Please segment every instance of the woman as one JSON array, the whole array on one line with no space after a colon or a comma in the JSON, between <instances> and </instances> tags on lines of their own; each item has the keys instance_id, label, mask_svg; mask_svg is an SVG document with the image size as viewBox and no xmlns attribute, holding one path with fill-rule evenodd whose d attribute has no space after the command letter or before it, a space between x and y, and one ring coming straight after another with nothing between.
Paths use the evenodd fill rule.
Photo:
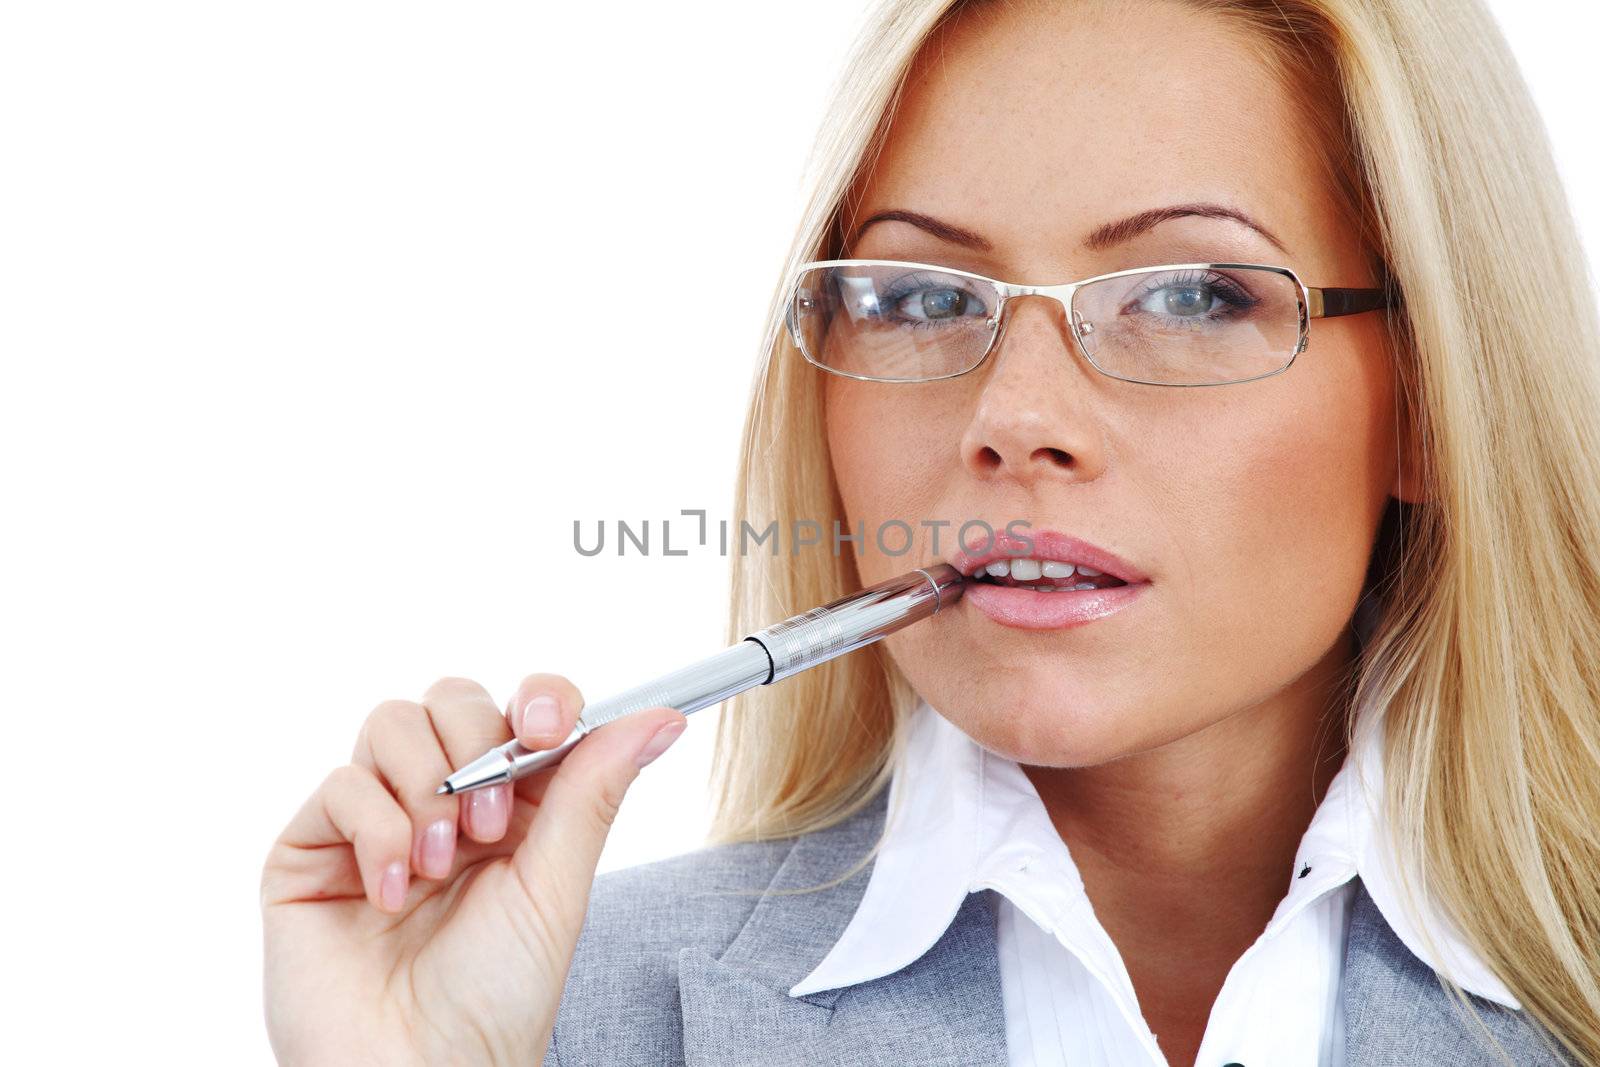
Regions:
<instances>
[{"instance_id":1,"label":"woman","mask_svg":"<svg viewBox=\"0 0 1600 1067\"><path fill-rule=\"evenodd\" d=\"M1492 20L1466 0L1086 0L1071 4L893 0L874 12L823 131L812 198L780 290L745 437L738 519L838 521L846 534L906 523L912 550L898 556L869 536L785 561L742 556L735 571L733 634L939 558L975 576L954 608L864 651L738 699L719 727L716 844L687 856L593 878L608 824L634 775L684 727L675 710L643 711L587 738L562 765L504 791L435 797L442 775L507 737L550 748L572 728L582 697L560 676L532 675L502 714L477 684L453 679L368 717L351 766L335 771L275 844L263 876L269 1030L284 1061L632 1063L1600 1064L1600 450L1600 350L1582 262L1538 121ZM1014 539L953 535L976 519Z\"/></svg>"}]
</instances>

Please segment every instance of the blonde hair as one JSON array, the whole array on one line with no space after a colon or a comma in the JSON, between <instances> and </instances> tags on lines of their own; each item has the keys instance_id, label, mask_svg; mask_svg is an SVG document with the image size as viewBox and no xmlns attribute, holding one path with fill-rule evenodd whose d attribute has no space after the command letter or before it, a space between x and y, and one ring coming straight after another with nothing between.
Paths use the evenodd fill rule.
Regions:
<instances>
[{"instance_id":1,"label":"blonde hair","mask_svg":"<svg viewBox=\"0 0 1600 1067\"><path fill-rule=\"evenodd\" d=\"M1423 459L1424 504L1390 503L1370 567L1367 594L1378 610L1349 682L1353 708L1380 711L1388 813L1400 871L1407 899L1431 898L1532 1016L1586 1064L1600 1063L1600 615L1600 341L1586 268L1539 116L1497 26L1478 0L1188 0L1240 23L1299 101L1382 271L1405 296L1392 316L1400 402ZM885 0L871 14L840 79L811 157L800 225L773 297L743 440L733 521L760 530L806 518L845 521L821 429L822 376L793 350L784 327L782 281L798 263L838 253L838 225L855 183L881 150L913 60L927 37L971 0ZM854 815L888 784L917 695L878 645L737 698L720 720L714 751L712 844L812 833ZM730 638L860 587L850 555L819 551L774 557L734 554ZM1440 976L1461 1007L1469 1004L1459 987Z\"/></svg>"}]
</instances>

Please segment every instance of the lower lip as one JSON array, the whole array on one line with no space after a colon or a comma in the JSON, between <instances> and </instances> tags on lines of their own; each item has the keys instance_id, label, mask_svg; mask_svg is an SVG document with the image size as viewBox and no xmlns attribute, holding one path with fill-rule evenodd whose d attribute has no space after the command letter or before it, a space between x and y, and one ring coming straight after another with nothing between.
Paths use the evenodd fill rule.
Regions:
<instances>
[{"instance_id":1,"label":"lower lip","mask_svg":"<svg viewBox=\"0 0 1600 1067\"><path fill-rule=\"evenodd\" d=\"M1146 581L1103 589L1041 592L1026 588L995 585L968 580L961 597L998 624L1021 629L1040 630L1062 629L1084 625L1114 614L1135 603L1151 584Z\"/></svg>"}]
</instances>

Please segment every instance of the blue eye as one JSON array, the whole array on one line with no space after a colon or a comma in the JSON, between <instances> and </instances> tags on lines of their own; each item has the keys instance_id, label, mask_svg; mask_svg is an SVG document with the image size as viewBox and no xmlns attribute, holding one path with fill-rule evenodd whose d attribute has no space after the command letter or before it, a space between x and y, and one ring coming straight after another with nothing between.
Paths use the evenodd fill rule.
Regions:
<instances>
[{"instance_id":1,"label":"blue eye","mask_svg":"<svg viewBox=\"0 0 1600 1067\"><path fill-rule=\"evenodd\" d=\"M1153 315L1181 323L1185 321L1203 321L1232 315L1249 309L1259 302L1236 282L1224 276L1207 272L1183 272L1157 277L1146 282L1141 292L1124 309Z\"/></svg>"},{"instance_id":2,"label":"blue eye","mask_svg":"<svg viewBox=\"0 0 1600 1067\"><path fill-rule=\"evenodd\" d=\"M1150 310L1157 310L1182 317L1211 312L1218 297L1208 287L1196 285L1183 286L1167 286L1155 293L1142 305ZM1151 302L1158 302L1158 307L1150 307Z\"/></svg>"},{"instance_id":3,"label":"blue eye","mask_svg":"<svg viewBox=\"0 0 1600 1067\"><path fill-rule=\"evenodd\" d=\"M950 276L939 276L928 279L929 284L917 285L917 275L898 282L882 295L880 303L886 314L913 326L932 326L974 316L980 317L988 315L988 309L979 295L958 285Z\"/></svg>"}]
</instances>

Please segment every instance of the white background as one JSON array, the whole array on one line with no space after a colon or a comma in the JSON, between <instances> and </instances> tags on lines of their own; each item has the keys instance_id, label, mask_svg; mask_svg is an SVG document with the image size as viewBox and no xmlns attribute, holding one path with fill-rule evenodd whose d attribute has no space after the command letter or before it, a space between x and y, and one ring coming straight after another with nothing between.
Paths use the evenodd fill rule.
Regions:
<instances>
[{"instance_id":1,"label":"white background","mask_svg":"<svg viewBox=\"0 0 1600 1067\"><path fill-rule=\"evenodd\" d=\"M270 841L330 768L345 761L366 711L386 697L414 698L443 674L477 678L502 702L525 672L557 670L596 698L722 647L727 563L711 550L661 557L660 522L689 507L728 517L738 437L766 304L797 216L800 171L829 85L864 13L861 0L676 4L77 3L0 4L0 487L4 498L0 648L12 813L2 838L7 1007L0 1059L121 1060L140 1048L174 1063L271 1061L261 1025L258 874ZM1594 134L1596 11L1588 5L1495 2L1548 123L1588 249L1600 248L1600 157ZM704 786L717 710L709 708L633 788L602 859L602 871L687 851L700 844L708 816ZM582 558L571 547L572 520L653 520L652 556Z\"/></svg>"}]
</instances>

